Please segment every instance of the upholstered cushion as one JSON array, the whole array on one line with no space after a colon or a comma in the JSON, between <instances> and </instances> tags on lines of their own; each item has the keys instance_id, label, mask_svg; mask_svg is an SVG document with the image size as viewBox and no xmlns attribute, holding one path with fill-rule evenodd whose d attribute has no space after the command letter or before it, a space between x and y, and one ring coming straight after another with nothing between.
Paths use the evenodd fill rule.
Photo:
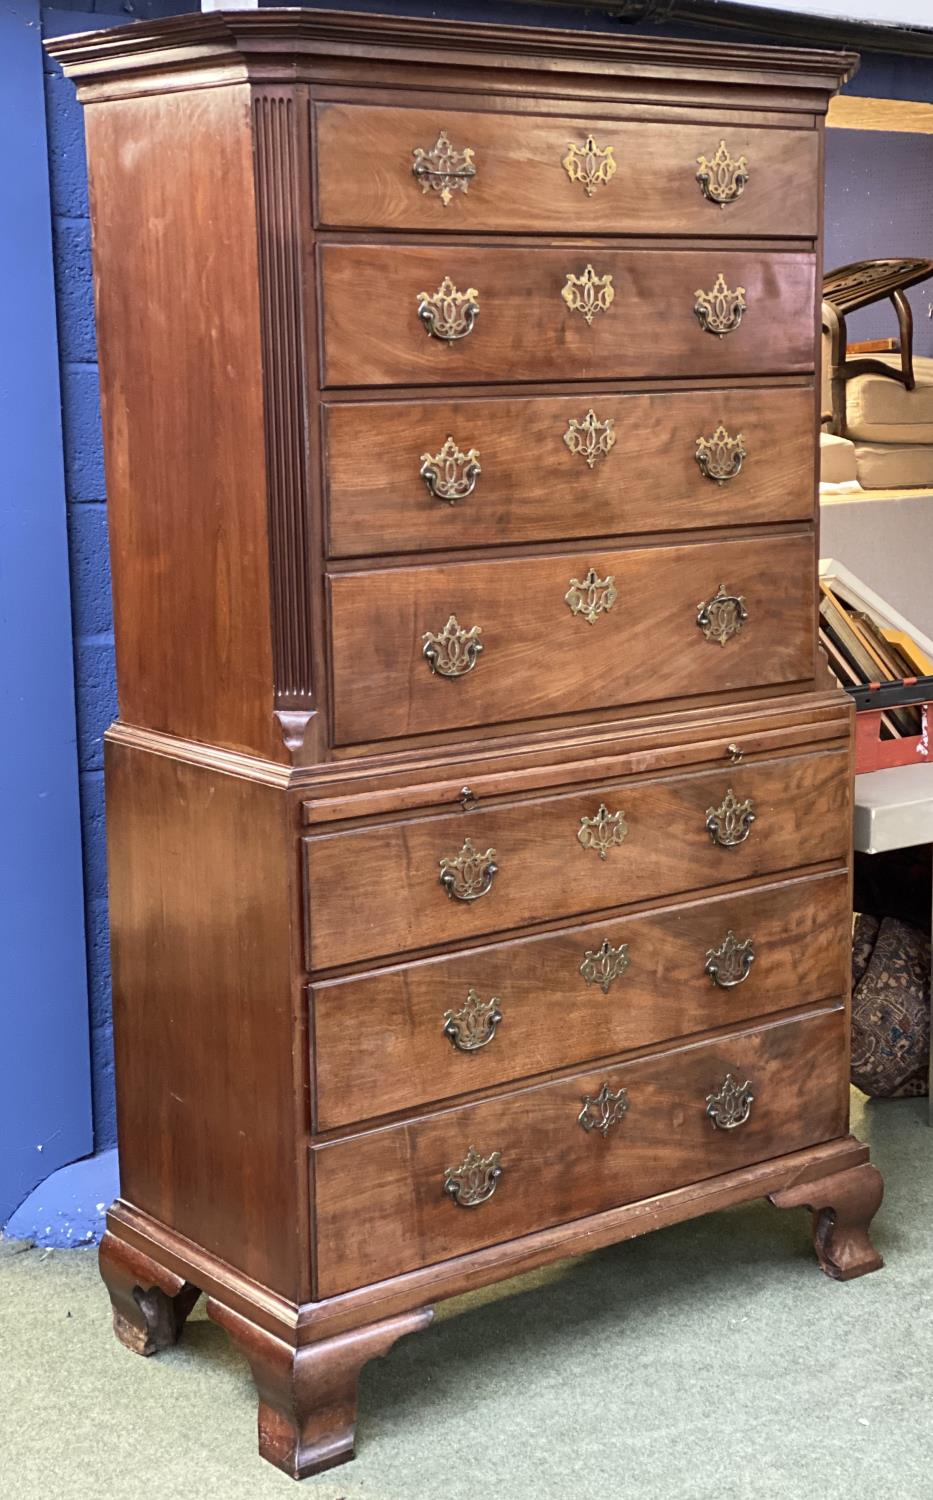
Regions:
<instances>
[{"instance_id":1,"label":"upholstered cushion","mask_svg":"<svg viewBox=\"0 0 933 1500\"><path fill-rule=\"evenodd\" d=\"M820 479L822 483L839 484L857 480L857 467L854 445L846 439L823 432L820 436Z\"/></svg>"},{"instance_id":2,"label":"upholstered cushion","mask_svg":"<svg viewBox=\"0 0 933 1500\"><path fill-rule=\"evenodd\" d=\"M906 391L900 382L877 374L866 374L851 379L846 385L847 431L852 440L876 443L933 444L933 358L918 357L913 361L916 384L914 391ZM881 356L882 362L896 369L900 369L900 355Z\"/></svg>"},{"instance_id":3,"label":"upholstered cushion","mask_svg":"<svg viewBox=\"0 0 933 1500\"><path fill-rule=\"evenodd\" d=\"M853 936L853 976L851 1081L862 1090L875 1097L926 1094L930 1044L930 939L925 933L896 918L858 915Z\"/></svg>"},{"instance_id":4,"label":"upholstered cushion","mask_svg":"<svg viewBox=\"0 0 933 1500\"><path fill-rule=\"evenodd\" d=\"M889 489L933 486L933 443L928 446L916 446L855 443L854 448L859 483L866 489Z\"/></svg>"}]
</instances>

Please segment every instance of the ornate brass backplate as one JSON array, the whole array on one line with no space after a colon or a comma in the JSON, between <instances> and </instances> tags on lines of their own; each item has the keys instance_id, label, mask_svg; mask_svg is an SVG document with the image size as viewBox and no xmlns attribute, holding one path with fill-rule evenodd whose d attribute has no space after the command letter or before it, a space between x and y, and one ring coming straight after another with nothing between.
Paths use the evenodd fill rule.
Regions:
<instances>
[{"instance_id":1,"label":"ornate brass backplate","mask_svg":"<svg viewBox=\"0 0 933 1500\"><path fill-rule=\"evenodd\" d=\"M579 970L586 983L598 985L606 996L613 981L622 977L629 966L628 945L623 943L615 949L606 938L596 951L586 950Z\"/></svg>"},{"instance_id":2,"label":"ornate brass backplate","mask_svg":"<svg viewBox=\"0 0 933 1500\"><path fill-rule=\"evenodd\" d=\"M613 1093L605 1082L596 1096L585 1096L578 1120L586 1132L598 1131L605 1139L611 1126L621 1123L629 1106L628 1098L624 1088Z\"/></svg>"},{"instance_id":3,"label":"ornate brass backplate","mask_svg":"<svg viewBox=\"0 0 933 1500\"><path fill-rule=\"evenodd\" d=\"M467 193L470 181L476 174L473 149L458 150L451 144L445 130L441 130L434 146L429 151L417 146L413 151L414 161L411 172L419 182L423 193L433 192L438 193L445 208L450 204L453 193L457 191Z\"/></svg>"},{"instance_id":4,"label":"ornate brass backplate","mask_svg":"<svg viewBox=\"0 0 933 1500\"><path fill-rule=\"evenodd\" d=\"M701 435L697 438L695 457L701 473L707 479L722 484L736 477L740 473L747 454L744 444L744 438L741 431L733 438L721 423L710 438Z\"/></svg>"},{"instance_id":5,"label":"ornate brass backplate","mask_svg":"<svg viewBox=\"0 0 933 1500\"><path fill-rule=\"evenodd\" d=\"M745 288L740 286L733 291L727 287L723 274L719 273L713 288L709 291L696 289L694 312L702 329L716 336L723 337L737 329L747 308L745 300Z\"/></svg>"},{"instance_id":6,"label":"ornate brass backplate","mask_svg":"<svg viewBox=\"0 0 933 1500\"><path fill-rule=\"evenodd\" d=\"M587 264L583 273L579 277L567 272L565 285L560 293L569 310L578 311L582 314L587 324L591 326L597 312L607 312L612 303L615 295L610 273L599 277L591 264Z\"/></svg>"},{"instance_id":7,"label":"ornate brass backplate","mask_svg":"<svg viewBox=\"0 0 933 1500\"><path fill-rule=\"evenodd\" d=\"M610 814L605 803L601 803L594 818L583 816L577 837L580 844L586 849L593 849L598 853L601 860L605 860L611 848L622 844L628 832L628 827L622 810Z\"/></svg>"},{"instance_id":8,"label":"ornate brass backplate","mask_svg":"<svg viewBox=\"0 0 933 1500\"><path fill-rule=\"evenodd\" d=\"M571 181L582 185L587 196L591 198L599 186L608 184L615 173L617 165L614 159L612 146L598 147L593 134L588 134L583 145L579 146L573 142L568 142L568 154L563 160L563 165Z\"/></svg>"},{"instance_id":9,"label":"ornate brass backplate","mask_svg":"<svg viewBox=\"0 0 933 1500\"><path fill-rule=\"evenodd\" d=\"M595 569L590 568L582 581L575 578L570 579L570 586L564 597L573 615L582 615L591 625L595 623L599 616L612 608L618 597L613 575L609 575L604 579L600 579Z\"/></svg>"},{"instance_id":10,"label":"ornate brass backplate","mask_svg":"<svg viewBox=\"0 0 933 1500\"><path fill-rule=\"evenodd\" d=\"M443 1189L458 1206L465 1208L476 1207L489 1200L495 1191L502 1174L501 1152L495 1151L483 1159L472 1145L460 1166L446 1168Z\"/></svg>"},{"instance_id":11,"label":"ornate brass backplate","mask_svg":"<svg viewBox=\"0 0 933 1500\"><path fill-rule=\"evenodd\" d=\"M455 616L451 615L440 633L424 632L422 654L434 673L449 678L458 678L473 670L484 646L479 639L483 628L477 625L467 630L461 629Z\"/></svg>"},{"instance_id":12,"label":"ornate brass backplate","mask_svg":"<svg viewBox=\"0 0 933 1500\"><path fill-rule=\"evenodd\" d=\"M739 940L731 929L729 929L719 948L707 950L705 972L719 987L728 989L738 986L746 980L755 957L753 939Z\"/></svg>"},{"instance_id":13,"label":"ornate brass backplate","mask_svg":"<svg viewBox=\"0 0 933 1500\"><path fill-rule=\"evenodd\" d=\"M426 452L421 455L420 477L424 480L430 495L453 505L458 501L468 498L474 491L477 479L481 473L478 450L472 448L465 453L461 451L452 436L448 437L437 454Z\"/></svg>"},{"instance_id":14,"label":"ornate brass backplate","mask_svg":"<svg viewBox=\"0 0 933 1500\"><path fill-rule=\"evenodd\" d=\"M713 842L724 847L735 847L746 840L755 820L752 799L739 801L730 786L719 808L707 808L706 819L706 827Z\"/></svg>"},{"instance_id":15,"label":"ornate brass backplate","mask_svg":"<svg viewBox=\"0 0 933 1500\"><path fill-rule=\"evenodd\" d=\"M725 141L721 140L717 150L710 160L704 154L697 158L698 168L696 178L705 197L723 208L740 197L749 179L748 159L743 155L733 159L727 148Z\"/></svg>"},{"instance_id":16,"label":"ornate brass backplate","mask_svg":"<svg viewBox=\"0 0 933 1500\"><path fill-rule=\"evenodd\" d=\"M743 596L735 596L728 593L721 582L716 594L710 601L703 601L698 605L697 623L707 641L722 646L739 633L748 617L748 613Z\"/></svg>"},{"instance_id":17,"label":"ornate brass backplate","mask_svg":"<svg viewBox=\"0 0 933 1500\"><path fill-rule=\"evenodd\" d=\"M616 441L613 418L608 417L601 422L591 407L582 420L570 419L568 427L562 438L571 453L583 457L588 467L592 470L598 461L609 453Z\"/></svg>"},{"instance_id":18,"label":"ornate brass backplate","mask_svg":"<svg viewBox=\"0 0 933 1500\"><path fill-rule=\"evenodd\" d=\"M717 1129L732 1130L744 1124L749 1118L754 1098L748 1080L742 1085L738 1085L730 1072L724 1080L718 1091L707 1096L706 1101L706 1114Z\"/></svg>"},{"instance_id":19,"label":"ornate brass backplate","mask_svg":"<svg viewBox=\"0 0 933 1500\"><path fill-rule=\"evenodd\" d=\"M444 278L434 294L423 291L417 294L418 314L429 335L450 344L470 334L480 310L478 290L471 287L460 293L449 276Z\"/></svg>"},{"instance_id":20,"label":"ornate brass backplate","mask_svg":"<svg viewBox=\"0 0 933 1500\"><path fill-rule=\"evenodd\" d=\"M466 839L458 855L442 857L440 861L440 881L447 892L449 898L467 902L478 900L490 890L499 866L495 864L496 850L490 847L483 854L477 850L470 839Z\"/></svg>"},{"instance_id":21,"label":"ornate brass backplate","mask_svg":"<svg viewBox=\"0 0 933 1500\"><path fill-rule=\"evenodd\" d=\"M458 1012L447 1010L444 1014L443 1032L458 1051L475 1052L488 1045L495 1038L497 1026L503 1019L498 998L494 997L484 1002L474 988L470 987L466 1000Z\"/></svg>"}]
</instances>

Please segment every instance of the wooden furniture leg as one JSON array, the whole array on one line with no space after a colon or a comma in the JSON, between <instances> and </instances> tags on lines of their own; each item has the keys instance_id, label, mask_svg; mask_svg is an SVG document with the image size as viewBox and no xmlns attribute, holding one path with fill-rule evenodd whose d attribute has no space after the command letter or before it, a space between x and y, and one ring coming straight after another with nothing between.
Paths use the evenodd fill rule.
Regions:
<instances>
[{"instance_id":1,"label":"wooden furniture leg","mask_svg":"<svg viewBox=\"0 0 933 1500\"><path fill-rule=\"evenodd\" d=\"M881 1268L884 1261L869 1239L869 1226L882 1201L884 1186L881 1174L875 1166L865 1163L816 1181L798 1184L770 1195L769 1201L778 1208L808 1207L813 1213L813 1243L822 1271L837 1280L849 1280Z\"/></svg>"},{"instance_id":2,"label":"wooden furniture leg","mask_svg":"<svg viewBox=\"0 0 933 1500\"><path fill-rule=\"evenodd\" d=\"M361 1369L370 1360L385 1354L401 1336L427 1327L434 1313L431 1307L405 1313L297 1349L211 1298L207 1304L208 1315L224 1328L250 1365L259 1395L259 1449L261 1456L297 1480L323 1471L354 1458L358 1386Z\"/></svg>"},{"instance_id":3,"label":"wooden furniture leg","mask_svg":"<svg viewBox=\"0 0 933 1500\"><path fill-rule=\"evenodd\" d=\"M147 1357L177 1343L185 1321L200 1296L199 1289L156 1263L143 1253L106 1232L102 1240L99 1252L99 1269L111 1298L114 1331L119 1341L135 1352Z\"/></svg>"}]
</instances>

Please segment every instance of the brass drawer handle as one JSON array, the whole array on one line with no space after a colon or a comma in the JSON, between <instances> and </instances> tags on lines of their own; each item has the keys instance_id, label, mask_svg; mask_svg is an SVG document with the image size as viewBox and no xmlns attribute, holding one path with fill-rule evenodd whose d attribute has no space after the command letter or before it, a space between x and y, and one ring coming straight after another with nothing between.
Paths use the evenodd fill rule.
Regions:
<instances>
[{"instance_id":1,"label":"brass drawer handle","mask_svg":"<svg viewBox=\"0 0 933 1500\"><path fill-rule=\"evenodd\" d=\"M721 140L717 150L710 160L704 154L697 158L698 169L696 179L705 198L723 208L740 197L749 179L748 159L743 155L734 159L727 149L725 141Z\"/></svg>"},{"instance_id":2,"label":"brass drawer handle","mask_svg":"<svg viewBox=\"0 0 933 1500\"><path fill-rule=\"evenodd\" d=\"M495 997L483 1002L474 987L470 987L466 1000L459 1011L447 1010L444 1014L443 1034L449 1038L455 1049L465 1052L475 1052L490 1044L495 1037L498 1024L503 1020L499 999Z\"/></svg>"},{"instance_id":3,"label":"brass drawer handle","mask_svg":"<svg viewBox=\"0 0 933 1500\"><path fill-rule=\"evenodd\" d=\"M702 475L707 479L721 485L738 476L748 453L744 446L744 435L740 432L733 438L721 423L710 438L700 435L696 441L695 459Z\"/></svg>"},{"instance_id":4,"label":"brass drawer handle","mask_svg":"<svg viewBox=\"0 0 933 1500\"><path fill-rule=\"evenodd\" d=\"M421 455L420 477L424 480L430 495L452 505L472 495L481 469L478 451L472 448L466 453L462 452L452 436L448 437L438 453L431 455L428 451Z\"/></svg>"},{"instance_id":5,"label":"brass drawer handle","mask_svg":"<svg viewBox=\"0 0 933 1500\"><path fill-rule=\"evenodd\" d=\"M737 287L734 292L727 287L723 274L720 272L712 289L708 291L701 289L696 290L694 311L701 329L721 338L737 329L747 308L744 287Z\"/></svg>"},{"instance_id":6,"label":"brass drawer handle","mask_svg":"<svg viewBox=\"0 0 933 1500\"><path fill-rule=\"evenodd\" d=\"M451 615L440 633L425 632L423 636L423 655L433 673L448 678L459 678L472 671L484 647L478 639L482 632L482 627L474 626L467 630L461 629L455 616Z\"/></svg>"},{"instance_id":7,"label":"brass drawer handle","mask_svg":"<svg viewBox=\"0 0 933 1500\"><path fill-rule=\"evenodd\" d=\"M721 582L716 593L709 601L702 601L698 607L696 622L707 641L724 646L730 639L739 634L748 617L744 596L729 594Z\"/></svg>"},{"instance_id":8,"label":"brass drawer handle","mask_svg":"<svg viewBox=\"0 0 933 1500\"><path fill-rule=\"evenodd\" d=\"M713 842L723 847L734 847L742 843L748 838L755 816L751 798L739 802L730 786L719 808L707 808L706 819L706 827Z\"/></svg>"},{"instance_id":9,"label":"brass drawer handle","mask_svg":"<svg viewBox=\"0 0 933 1500\"><path fill-rule=\"evenodd\" d=\"M472 331L479 312L479 294L475 288L469 288L461 293L449 277L445 277L434 293L418 292L418 314L429 335L450 344L469 335Z\"/></svg>"},{"instance_id":10,"label":"brass drawer handle","mask_svg":"<svg viewBox=\"0 0 933 1500\"><path fill-rule=\"evenodd\" d=\"M567 154L562 163L572 183L580 183L588 197L592 197L599 186L607 185L616 172L617 164L614 159L614 148L610 146L600 148L590 132L582 146L569 141Z\"/></svg>"},{"instance_id":11,"label":"brass drawer handle","mask_svg":"<svg viewBox=\"0 0 933 1500\"><path fill-rule=\"evenodd\" d=\"M611 848L622 844L628 832L628 827L622 810L610 814L605 803L601 803L594 818L583 816L580 821L581 825L577 835L578 840L584 849L593 849L598 853L601 860L605 860Z\"/></svg>"},{"instance_id":12,"label":"brass drawer handle","mask_svg":"<svg viewBox=\"0 0 933 1500\"><path fill-rule=\"evenodd\" d=\"M718 949L707 950L705 972L717 986L726 989L737 987L747 979L755 958L753 939L739 940L730 928Z\"/></svg>"},{"instance_id":13,"label":"brass drawer handle","mask_svg":"<svg viewBox=\"0 0 933 1500\"><path fill-rule=\"evenodd\" d=\"M606 457L616 442L613 417L608 417L602 421L598 419L594 409L590 408L583 419L570 419L567 430L563 435L563 440L571 454L583 457L589 469L593 469L599 460Z\"/></svg>"},{"instance_id":14,"label":"brass drawer handle","mask_svg":"<svg viewBox=\"0 0 933 1500\"><path fill-rule=\"evenodd\" d=\"M613 575L609 575L604 579L599 578L597 571L591 567L582 579L572 578L564 599L574 616L582 615L592 626L601 615L610 611L618 597Z\"/></svg>"},{"instance_id":15,"label":"brass drawer handle","mask_svg":"<svg viewBox=\"0 0 933 1500\"><path fill-rule=\"evenodd\" d=\"M490 891L494 878L498 872L498 866L494 863L496 851L491 847L482 854L476 849L470 839L466 839L458 855L441 857L440 863L440 882L445 889L449 898L467 902L478 900Z\"/></svg>"},{"instance_id":16,"label":"brass drawer handle","mask_svg":"<svg viewBox=\"0 0 933 1500\"><path fill-rule=\"evenodd\" d=\"M610 986L614 980L622 977L629 966L628 945L623 943L617 948L613 947L607 938L597 951L586 950L579 971L587 984L598 984L604 995L608 994Z\"/></svg>"},{"instance_id":17,"label":"brass drawer handle","mask_svg":"<svg viewBox=\"0 0 933 1500\"><path fill-rule=\"evenodd\" d=\"M591 264L587 264L581 276L567 273L561 295L570 311L580 311L589 327L598 313L608 311L614 299L615 294L610 273L599 277Z\"/></svg>"},{"instance_id":18,"label":"brass drawer handle","mask_svg":"<svg viewBox=\"0 0 933 1500\"><path fill-rule=\"evenodd\" d=\"M413 149L412 173L421 186L423 195L433 191L439 195L445 208L450 204L454 191L467 193L470 181L476 174L473 149L466 148L459 152L451 143L445 130L441 130L434 146L429 151L419 147Z\"/></svg>"},{"instance_id":19,"label":"brass drawer handle","mask_svg":"<svg viewBox=\"0 0 933 1500\"><path fill-rule=\"evenodd\" d=\"M630 1104L624 1087L615 1093L610 1090L608 1082L604 1082L597 1096L584 1096L583 1106L577 1118L583 1129L588 1132L597 1131L605 1138L613 1125L621 1124Z\"/></svg>"},{"instance_id":20,"label":"brass drawer handle","mask_svg":"<svg viewBox=\"0 0 933 1500\"><path fill-rule=\"evenodd\" d=\"M466 1208L477 1207L489 1200L494 1193L502 1174L501 1153L496 1150L483 1159L472 1145L460 1166L446 1168L443 1189L459 1207Z\"/></svg>"},{"instance_id":21,"label":"brass drawer handle","mask_svg":"<svg viewBox=\"0 0 933 1500\"><path fill-rule=\"evenodd\" d=\"M729 1072L718 1090L706 1097L706 1115L717 1129L728 1130L735 1129L746 1123L750 1116L754 1095L747 1080L741 1087Z\"/></svg>"}]
</instances>

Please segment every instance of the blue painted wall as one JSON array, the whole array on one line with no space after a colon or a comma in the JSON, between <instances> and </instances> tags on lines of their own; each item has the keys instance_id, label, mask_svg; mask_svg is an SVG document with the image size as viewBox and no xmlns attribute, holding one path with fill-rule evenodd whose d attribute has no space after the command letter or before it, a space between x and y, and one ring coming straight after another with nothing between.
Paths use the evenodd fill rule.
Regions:
<instances>
[{"instance_id":1,"label":"blue painted wall","mask_svg":"<svg viewBox=\"0 0 933 1500\"><path fill-rule=\"evenodd\" d=\"M0 787L3 809L3 844L0 859L0 1002L4 1022L0 1062L0 1225L34 1185L56 1168L91 1150L90 1082L70 609L62 449L38 4L33 0L6 0L0 11L0 180L3 184L4 231L0 235L0 616Z\"/></svg>"}]
</instances>

